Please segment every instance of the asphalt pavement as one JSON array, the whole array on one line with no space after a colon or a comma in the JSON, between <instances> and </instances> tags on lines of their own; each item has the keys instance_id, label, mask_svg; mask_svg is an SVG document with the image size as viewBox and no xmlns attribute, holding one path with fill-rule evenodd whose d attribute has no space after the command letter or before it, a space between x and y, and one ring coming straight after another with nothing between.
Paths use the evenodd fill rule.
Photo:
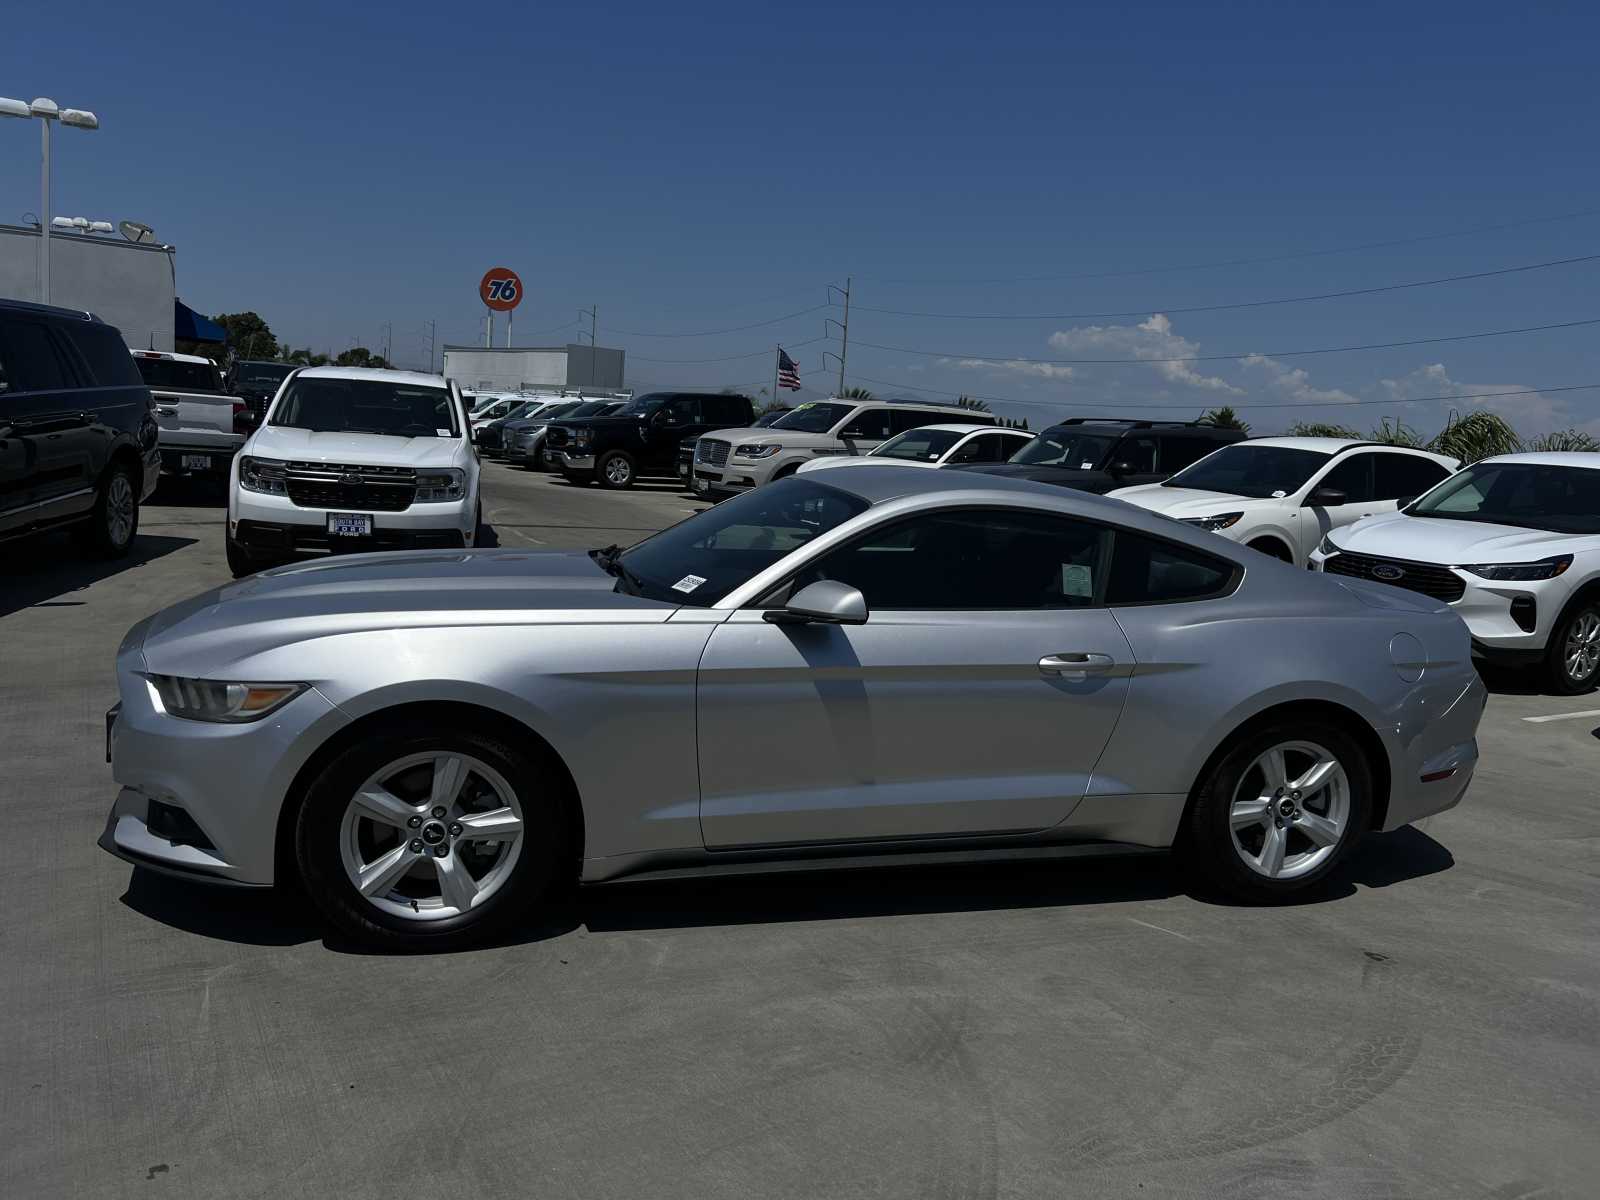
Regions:
<instances>
[{"instance_id":1,"label":"asphalt pavement","mask_svg":"<svg viewBox=\"0 0 1600 1200\"><path fill-rule=\"evenodd\" d=\"M0 803L6 855L0 877L0 1196L7 1197L750 1197L1499 1197L1593 1196L1600 1171L1600 787L1600 697L1547 698L1516 677L1493 680L1478 776L1462 806L1414 828L1369 839L1338 882L1306 902L1277 908L1233 907L1188 894L1160 856L998 868L922 868L586 889L558 912L493 948L421 957L375 955L327 941L305 910L278 895L226 893L135 871L95 847L114 791L103 755L103 712L115 698L111 656L128 626L155 609L225 580L220 494L166 483L145 511L137 552L120 564L84 564L64 536L0 546ZM617 495L490 465L484 514L500 544L557 548L629 543L703 506L668 484Z\"/></svg>"}]
</instances>

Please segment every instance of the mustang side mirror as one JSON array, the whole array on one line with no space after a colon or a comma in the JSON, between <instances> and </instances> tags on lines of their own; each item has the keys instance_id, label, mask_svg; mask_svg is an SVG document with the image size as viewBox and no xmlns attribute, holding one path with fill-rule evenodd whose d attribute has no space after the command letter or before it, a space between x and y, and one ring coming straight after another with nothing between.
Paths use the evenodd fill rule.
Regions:
<instances>
[{"instance_id":1,"label":"mustang side mirror","mask_svg":"<svg viewBox=\"0 0 1600 1200\"><path fill-rule=\"evenodd\" d=\"M1325 486L1316 488L1308 497L1305 504L1314 507L1336 507L1348 503L1348 496L1346 492L1335 488Z\"/></svg>"},{"instance_id":2,"label":"mustang side mirror","mask_svg":"<svg viewBox=\"0 0 1600 1200\"><path fill-rule=\"evenodd\" d=\"M837 581L823 580L804 587L792 597L784 608L765 611L763 616L766 621L777 624L822 624L859 625L867 623L869 612L865 598L859 590Z\"/></svg>"}]
</instances>

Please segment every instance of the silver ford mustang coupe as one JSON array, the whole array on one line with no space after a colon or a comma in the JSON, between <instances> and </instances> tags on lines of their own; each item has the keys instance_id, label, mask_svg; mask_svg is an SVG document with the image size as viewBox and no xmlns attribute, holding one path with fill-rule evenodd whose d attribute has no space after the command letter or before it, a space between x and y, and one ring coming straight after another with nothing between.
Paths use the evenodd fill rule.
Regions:
<instances>
[{"instance_id":1,"label":"silver ford mustang coupe","mask_svg":"<svg viewBox=\"0 0 1600 1200\"><path fill-rule=\"evenodd\" d=\"M1468 630L1445 606L1415 593L1300 571L1236 544L1110 499L990 476L866 468L786 479L715 506L622 552L455 551L349 556L267 571L183 602L134 626L117 655L120 702L108 716L108 748L119 790L100 845L145 868L236 886L299 883L344 934L393 945L440 946L478 937L535 909L574 880L934 859L1074 855L1170 846L1213 888L1266 901L1315 885L1343 861L1366 830L1390 830L1457 804L1471 779L1485 691L1471 665Z\"/></svg>"}]
</instances>

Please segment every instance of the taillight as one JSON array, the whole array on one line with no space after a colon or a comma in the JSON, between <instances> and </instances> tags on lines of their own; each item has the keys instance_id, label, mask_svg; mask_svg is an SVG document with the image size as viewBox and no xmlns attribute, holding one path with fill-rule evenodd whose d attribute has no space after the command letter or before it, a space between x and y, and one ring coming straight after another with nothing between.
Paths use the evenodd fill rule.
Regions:
<instances>
[{"instance_id":1,"label":"taillight","mask_svg":"<svg viewBox=\"0 0 1600 1200\"><path fill-rule=\"evenodd\" d=\"M250 433L254 423L248 407L244 402L236 400L232 403L233 419L233 428L235 433L246 434Z\"/></svg>"}]
</instances>

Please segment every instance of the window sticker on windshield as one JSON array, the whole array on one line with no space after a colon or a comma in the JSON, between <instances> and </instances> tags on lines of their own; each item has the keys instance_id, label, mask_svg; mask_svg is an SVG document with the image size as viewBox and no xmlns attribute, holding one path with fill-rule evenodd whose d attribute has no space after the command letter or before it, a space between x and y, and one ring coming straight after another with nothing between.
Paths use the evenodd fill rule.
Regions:
<instances>
[{"instance_id":1,"label":"window sticker on windshield","mask_svg":"<svg viewBox=\"0 0 1600 1200\"><path fill-rule=\"evenodd\" d=\"M1062 596L1092 598L1093 593L1091 568L1087 565L1075 564L1061 564Z\"/></svg>"},{"instance_id":2,"label":"window sticker on windshield","mask_svg":"<svg viewBox=\"0 0 1600 1200\"><path fill-rule=\"evenodd\" d=\"M708 580L690 573L672 585L672 589L686 594L691 593L704 584Z\"/></svg>"},{"instance_id":3,"label":"window sticker on windshield","mask_svg":"<svg viewBox=\"0 0 1600 1200\"><path fill-rule=\"evenodd\" d=\"M1280 489L1272 492L1272 498L1285 498L1287 494L1286 492Z\"/></svg>"},{"instance_id":4,"label":"window sticker on windshield","mask_svg":"<svg viewBox=\"0 0 1600 1200\"><path fill-rule=\"evenodd\" d=\"M1080 463L1080 469L1085 470L1092 470L1094 465L1092 461L1086 460Z\"/></svg>"},{"instance_id":5,"label":"window sticker on windshield","mask_svg":"<svg viewBox=\"0 0 1600 1200\"><path fill-rule=\"evenodd\" d=\"M446 438L450 436L450 430L442 428L436 428L436 436L442 438Z\"/></svg>"}]
</instances>

